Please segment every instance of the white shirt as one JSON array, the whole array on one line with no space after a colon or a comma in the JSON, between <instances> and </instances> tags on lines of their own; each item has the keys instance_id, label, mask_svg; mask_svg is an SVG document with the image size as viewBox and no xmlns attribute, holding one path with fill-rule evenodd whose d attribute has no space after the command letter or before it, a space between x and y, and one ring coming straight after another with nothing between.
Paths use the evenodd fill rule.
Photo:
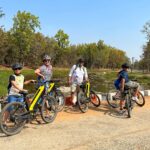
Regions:
<instances>
[{"instance_id":1,"label":"white shirt","mask_svg":"<svg viewBox=\"0 0 150 150\"><path fill-rule=\"evenodd\" d=\"M87 71L86 67L83 66L81 67L74 65L73 66L70 71L69 76L69 77L73 77L72 78L71 82L74 84L81 84L83 82L84 78L87 79L88 77Z\"/></svg>"}]
</instances>

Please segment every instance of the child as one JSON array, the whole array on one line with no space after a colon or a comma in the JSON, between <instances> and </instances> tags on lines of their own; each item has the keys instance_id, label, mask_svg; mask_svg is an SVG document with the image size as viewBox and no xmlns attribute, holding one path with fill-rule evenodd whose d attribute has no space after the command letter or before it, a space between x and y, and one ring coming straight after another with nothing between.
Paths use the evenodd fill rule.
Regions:
<instances>
[{"instance_id":1,"label":"child","mask_svg":"<svg viewBox=\"0 0 150 150\"><path fill-rule=\"evenodd\" d=\"M117 97L117 99L121 98L120 103L120 113L123 112L123 107L125 103L124 98L122 95L122 94L124 91L124 87L127 86L131 88L136 88L135 95L133 95L132 100L138 101L137 95L139 86L139 84L135 82L131 81L129 81L128 73L129 65L127 63L123 63L125 64L122 64L122 69L118 74L118 78L119 79L115 80L114 84L117 90L119 90L114 97L116 99Z\"/></svg>"},{"instance_id":2,"label":"child","mask_svg":"<svg viewBox=\"0 0 150 150\"><path fill-rule=\"evenodd\" d=\"M19 63L15 63L17 64L12 65L12 69L14 73L15 74L10 75L9 79L8 92L8 101L9 103L14 102L23 102L23 96L19 93L22 91L28 91L23 88L24 84L28 84L32 82L35 82L35 80L31 80L25 81L24 77L21 73L22 71L22 67Z\"/></svg>"}]
</instances>

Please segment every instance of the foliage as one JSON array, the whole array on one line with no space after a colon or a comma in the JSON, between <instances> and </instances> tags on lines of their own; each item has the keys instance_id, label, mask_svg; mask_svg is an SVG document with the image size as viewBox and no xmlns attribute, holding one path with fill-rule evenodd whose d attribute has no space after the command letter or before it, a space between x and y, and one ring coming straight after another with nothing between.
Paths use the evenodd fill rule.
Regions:
<instances>
[{"instance_id":1,"label":"foliage","mask_svg":"<svg viewBox=\"0 0 150 150\"><path fill-rule=\"evenodd\" d=\"M89 68L119 68L122 63L129 61L127 57L125 52L114 47L112 47L104 43L104 41L100 40L96 43L88 43L72 45L69 44L69 35L61 29L56 33L54 37L46 36L39 32L36 32L36 29L40 28L39 18L29 12L24 12L18 11L16 15L13 19L13 26L10 31L6 31L0 27L0 41L1 39L0 48L0 53L1 55L0 60L0 64L8 65L12 65L13 63L18 62L22 63L33 68L35 68L42 64L41 57L45 54L49 54L52 58L52 62L54 66L63 67L70 67L77 62L77 60L81 57L85 59L86 65Z\"/></svg>"},{"instance_id":2,"label":"foliage","mask_svg":"<svg viewBox=\"0 0 150 150\"><path fill-rule=\"evenodd\" d=\"M30 51L31 44L35 30L35 29L40 27L40 24L37 17L28 12L23 11L23 12L18 11L16 16L13 19L14 23L12 29L11 28L11 33L13 36L13 40L15 44L17 47L16 51L18 52L18 58L19 62L23 63L25 59L25 58Z\"/></svg>"}]
</instances>

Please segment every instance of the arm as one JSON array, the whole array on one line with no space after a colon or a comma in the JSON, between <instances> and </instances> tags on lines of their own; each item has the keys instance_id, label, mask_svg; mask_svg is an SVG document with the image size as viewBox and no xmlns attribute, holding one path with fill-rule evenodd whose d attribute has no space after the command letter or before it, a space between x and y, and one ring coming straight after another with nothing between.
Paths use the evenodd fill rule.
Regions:
<instances>
[{"instance_id":1,"label":"arm","mask_svg":"<svg viewBox=\"0 0 150 150\"><path fill-rule=\"evenodd\" d=\"M35 70L35 74L42 77L44 80L45 78L41 73L41 72L40 68L39 68Z\"/></svg>"},{"instance_id":2,"label":"arm","mask_svg":"<svg viewBox=\"0 0 150 150\"><path fill-rule=\"evenodd\" d=\"M88 81L89 81L88 76L87 69L85 67L85 80Z\"/></svg>"},{"instance_id":3,"label":"arm","mask_svg":"<svg viewBox=\"0 0 150 150\"><path fill-rule=\"evenodd\" d=\"M72 77L74 70L76 67L76 65L74 65L71 69L69 73L68 83L71 84Z\"/></svg>"},{"instance_id":4,"label":"arm","mask_svg":"<svg viewBox=\"0 0 150 150\"><path fill-rule=\"evenodd\" d=\"M27 84L36 82L36 80L28 80L24 82L24 85L28 85Z\"/></svg>"},{"instance_id":5,"label":"arm","mask_svg":"<svg viewBox=\"0 0 150 150\"><path fill-rule=\"evenodd\" d=\"M121 81L121 85L120 89L121 87L121 92L125 91L124 90L125 83L125 79L123 78L122 79Z\"/></svg>"}]
</instances>

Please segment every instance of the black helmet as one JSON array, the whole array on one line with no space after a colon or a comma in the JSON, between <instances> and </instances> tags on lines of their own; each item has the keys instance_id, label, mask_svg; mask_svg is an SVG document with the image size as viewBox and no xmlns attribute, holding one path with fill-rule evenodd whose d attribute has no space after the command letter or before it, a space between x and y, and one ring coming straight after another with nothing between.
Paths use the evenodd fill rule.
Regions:
<instances>
[{"instance_id":1,"label":"black helmet","mask_svg":"<svg viewBox=\"0 0 150 150\"><path fill-rule=\"evenodd\" d=\"M43 61L46 60L51 60L51 57L48 55L44 55L43 57Z\"/></svg>"},{"instance_id":2,"label":"black helmet","mask_svg":"<svg viewBox=\"0 0 150 150\"><path fill-rule=\"evenodd\" d=\"M83 58L79 58L78 63L84 63L84 59Z\"/></svg>"},{"instance_id":3,"label":"black helmet","mask_svg":"<svg viewBox=\"0 0 150 150\"><path fill-rule=\"evenodd\" d=\"M22 65L18 63L16 63L12 65L12 69L14 70L18 69L22 69Z\"/></svg>"},{"instance_id":4,"label":"black helmet","mask_svg":"<svg viewBox=\"0 0 150 150\"><path fill-rule=\"evenodd\" d=\"M122 68L130 68L129 64L125 63L123 65L122 63Z\"/></svg>"}]
</instances>

